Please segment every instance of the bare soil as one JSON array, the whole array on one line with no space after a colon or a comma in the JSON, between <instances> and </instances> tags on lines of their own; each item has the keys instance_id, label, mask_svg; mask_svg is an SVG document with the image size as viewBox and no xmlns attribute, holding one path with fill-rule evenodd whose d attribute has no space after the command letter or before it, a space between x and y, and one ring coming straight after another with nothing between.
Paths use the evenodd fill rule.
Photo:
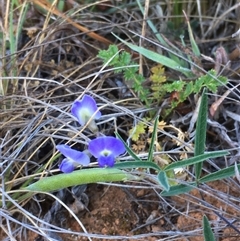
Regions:
<instances>
[{"instance_id":1,"label":"bare soil","mask_svg":"<svg viewBox=\"0 0 240 241\"><path fill-rule=\"evenodd\" d=\"M89 234L100 235L96 238L92 238L93 241L102 240L133 240L150 240L148 241L163 240L196 241L203 241L202 230L202 219L205 214L213 224L212 229L216 231L215 234L219 241L236 241L240 240L240 236L220 218L212 211L202 203L197 202L201 197L198 190L193 190L189 195L185 195L169 198L165 198L166 202L160 199L154 190L135 189L113 186L107 186L100 184L94 184L88 186L86 193L89 198L89 204L86 210L77 214L77 215ZM239 216L236 209L229 207L225 200L218 199L214 194L212 195L203 194L203 199L207 202L209 206L215 207L218 212L222 211L221 215L228 220L233 220ZM208 186L214 187L214 191L227 192L233 197L239 198L238 191L233 187L231 188L222 182L214 182ZM82 233L82 229L73 217L67 216L66 228L73 231ZM89 239L80 235L61 234L62 240L84 241ZM34 234L29 233L29 240L42 240ZM234 222L235 226L240 225ZM172 236L168 234L172 231Z\"/></svg>"}]
</instances>

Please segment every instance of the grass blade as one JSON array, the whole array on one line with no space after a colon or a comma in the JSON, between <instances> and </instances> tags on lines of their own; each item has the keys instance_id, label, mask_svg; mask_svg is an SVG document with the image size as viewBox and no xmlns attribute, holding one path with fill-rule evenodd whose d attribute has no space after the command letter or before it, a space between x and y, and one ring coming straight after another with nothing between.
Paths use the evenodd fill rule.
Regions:
<instances>
[{"instance_id":1,"label":"grass blade","mask_svg":"<svg viewBox=\"0 0 240 241\"><path fill-rule=\"evenodd\" d=\"M194 54L198 57L200 57L201 53L195 40L193 36L193 35L190 23L188 18L184 10L183 12L187 21L188 29L189 36L191 44L192 49Z\"/></svg>"},{"instance_id":2,"label":"grass blade","mask_svg":"<svg viewBox=\"0 0 240 241\"><path fill-rule=\"evenodd\" d=\"M203 154L205 149L206 134L207 124L207 109L208 101L206 93L206 89L204 89L202 94L198 117L196 129L195 145L194 152L194 156L197 156ZM200 178L202 170L202 162L195 164L195 171L197 181Z\"/></svg>"}]
</instances>

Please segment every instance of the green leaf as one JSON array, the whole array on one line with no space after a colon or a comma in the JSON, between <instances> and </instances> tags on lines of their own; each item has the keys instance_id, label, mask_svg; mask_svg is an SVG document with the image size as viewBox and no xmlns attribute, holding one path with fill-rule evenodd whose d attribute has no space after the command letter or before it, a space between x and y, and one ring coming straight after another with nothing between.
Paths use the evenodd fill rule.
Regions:
<instances>
[{"instance_id":1,"label":"green leaf","mask_svg":"<svg viewBox=\"0 0 240 241\"><path fill-rule=\"evenodd\" d=\"M160 184L164 189L164 190L168 192L170 188L170 187L167 176L165 171L161 171L159 172L157 177Z\"/></svg>"},{"instance_id":2,"label":"green leaf","mask_svg":"<svg viewBox=\"0 0 240 241\"><path fill-rule=\"evenodd\" d=\"M198 78L194 83L194 93L199 93L203 87L204 85L204 76L202 76Z\"/></svg>"},{"instance_id":3,"label":"green leaf","mask_svg":"<svg viewBox=\"0 0 240 241\"><path fill-rule=\"evenodd\" d=\"M204 89L202 94L201 101L200 105L198 118L196 128L195 144L194 151L194 156L197 156L203 154L205 149L206 134L207 126L207 113L208 101L206 93L206 90ZM195 164L195 171L197 181L200 178L202 170L202 162Z\"/></svg>"},{"instance_id":4,"label":"green leaf","mask_svg":"<svg viewBox=\"0 0 240 241\"><path fill-rule=\"evenodd\" d=\"M185 100L188 96L189 98L189 96L193 91L194 87L193 89L193 83L191 80L188 84L187 82L184 92L184 98Z\"/></svg>"},{"instance_id":5,"label":"green leaf","mask_svg":"<svg viewBox=\"0 0 240 241\"><path fill-rule=\"evenodd\" d=\"M179 168L202 162L210 158L214 158L224 156L229 154L229 152L225 151L213 151L215 152L205 153L201 155L190 158L180 161L174 162L168 165L164 168L164 171L173 170L171 169Z\"/></svg>"},{"instance_id":6,"label":"green leaf","mask_svg":"<svg viewBox=\"0 0 240 241\"><path fill-rule=\"evenodd\" d=\"M155 120L154 124L154 128L153 129L151 141L148 154L148 159L146 160L150 161L153 161L153 158L154 146L157 133L158 121L158 116Z\"/></svg>"},{"instance_id":7,"label":"green leaf","mask_svg":"<svg viewBox=\"0 0 240 241\"><path fill-rule=\"evenodd\" d=\"M146 132L146 129L147 127L145 123L140 121L136 126L129 130L129 134L130 134L132 140L136 142L137 141L139 140L140 136Z\"/></svg>"},{"instance_id":8,"label":"green leaf","mask_svg":"<svg viewBox=\"0 0 240 241\"><path fill-rule=\"evenodd\" d=\"M129 155L133 157L132 158L136 161L141 161L139 162L143 161L131 150L121 137L118 133L115 133L115 134L118 138L119 139L122 141Z\"/></svg>"},{"instance_id":9,"label":"green leaf","mask_svg":"<svg viewBox=\"0 0 240 241\"><path fill-rule=\"evenodd\" d=\"M207 241L213 241L217 240L215 238L209 222L206 216L204 214L203 219L203 226L204 240Z\"/></svg>"},{"instance_id":10,"label":"green leaf","mask_svg":"<svg viewBox=\"0 0 240 241\"><path fill-rule=\"evenodd\" d=\"M167 57L152 51L147 49L127 42L120 38L116 35L113 33L112 33L115 37L125 44L130 48L135 51L141 54L147 58L154 61L155 62L157 62L172 69L176 70L188 76L190 72L191 74L191 70L183 67L179 65L180 64L170 58Z\"/></svg>"},{"instance_id":11,"label":"green leaf","mask_svg":"<svg viewBox=\"0 0 240 241\"><path fill-rule=\"evenodd\" d=\"M53 175L55 176L47 177L43 178L36 182L23 189L25 190L34 191L39 192L37 191L50 192L55 191L61 189L72 186L92 183L103 182L125 181L130 180L135 180L139 178L128 173L118 169L114 168L91 168L89 169L85 169L74 171L72 173Z\"/></svg>"},{"instance_id":12,"label":"green leaf","mask_svg":"<svg viewBox=\"0 0 240 241\"><path fill-rule=\"evenodd\" d=\"M124 162L119 162L114 165L114 168L122 169L126 169L141 168L147 168L145 169L151 168L157 171L160 171L161 170L159 166L156 163L147 161L122 161Z\"/></svg>"},{"instance_id":13,"label":"green leaf","mask_svg":"<svg viewBox=\"0 0 240 241\"><path fill-rule=\"evenodd\" d=\"M209 70L207 74L199 78L202 78L204 82L204 85L211 91L215 93L216 93L218 87L227 83L227 78L225 77L220 76L216 76L216 71L214 70Z\"/></svg>"},{"instance_id":14,"label":"green leaf","mask_svg":"<svg viewBox=\"0 0 240 241\"><path fill-rule=\"evenodd\" d=\"M180 91L182 91L185 85L185 82L181 80L175 80L175 81L169 84L164 84L164 88L165 88L167 92Z\"/></svg>"},{"instance_id":15,"label":"green leaf","mask_svg":"<svg viewBox=\"0 0 240 241\"><path fill-rule=\"evenodd\" d=\"M212 181L221 180L225 178L229 178L230 177L235 176L235 166L230 166L232 167L228 167L215 172L207 175L203 177L200 180L199 178L199 183L204 183ZM238 170L240 170L240 164L237 165Z\"/></svg>"},{"instance_id":16,"label":"green leaf","mask_svg":"<svg viewBox=\"0 0 240 241\"><path fill-rule=\"evenodd\" d=\"M196 183L189 183L189 185L185 185L181 184L173 186L170 187L169 191L164 190L164 191L161 192L161 196L173 196L182 194L190 192L190 191L196 187Z\"/></svg>"},{"instance_id":17,"label":"green leaf","mask_svg":"<svg viewBox=\"0 0 240 241\"><path fill-rule=\"evenodd\" d=\"M193 36L193 35L190 23L186 15L185 14L187 21L188 27L188 31L191 44L192 49L194 54L198 57L200 57L201 53L195 40Z\"/></svg>"},{"instance_id":18,"label":"green leaf","mask_svg":"<svg viewBox=\"0 0 240 241\"><path fill-rule=\"evenodd\" d=\"M131 56L128 52L124 51L122 53L121 51L120 57L120 61L122 64L123 65L128 66L130 64L131 60Z\"/></svg>"},{"instance_id":19,"label":"green leaf","mask_svg":"<svg viewBox=\"0 0 240 241\"><path fill-rule=\"evenodd\" d=\"M114 55L117 55L113 58L117 59L119 58L118 49L119 48L115 45L110 45L108 49L109 50L100 50L97 56L98 57L102 59L105 65ZM114 60L113 59L110 63L110 65L113 64Z\"/></svg>"},{"instance_id":20,"label":"green leaf","mask_svg":"<svg viewBox=\"0 0 240 241\"><path fill-rule=\"evenodd\" d=\"M165 46L168 46L166 42L159 32L157 28L156 28L154 23L150 20L150 19L149 17L146 21L149 26L150 27L152 31L160 42ZM137 0L138 5L144 17L144 9L142 5L141 6L141 1L139 0Z\"/></svg>"}]
</instances>

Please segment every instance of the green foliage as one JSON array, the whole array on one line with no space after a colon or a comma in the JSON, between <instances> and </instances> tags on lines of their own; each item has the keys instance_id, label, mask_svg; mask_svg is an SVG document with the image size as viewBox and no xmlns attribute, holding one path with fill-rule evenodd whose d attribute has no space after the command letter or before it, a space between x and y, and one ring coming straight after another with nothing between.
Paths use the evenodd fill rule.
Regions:
<instances>
[{"instance_id":1,"label":"green foliage","mask_svg":"<svg viewBox=\"0 0 240 241\"><path fill-rule=\"evenodd\" d=\"M187 68L186 69L184 61L183 63L180 58L177 58L177 59L173 57L170 58L155 52L147 49L143 47L140 47L136 45L129 43L123 40L116 35L114 34L115 37L125 44L131 49L134 51L135 51L149 59L157 63L159 63L172 69L177 71L181 73L187 77L189 77L193 76L192 70L189 68Z\"/></svg>"},{"instance_id":2,"label":"green foliage","mask_svg":"<svg viewBox=\"0 0 240 241\"><path fill-rule=\"evenodd\" d=\"M104 63L104 64L108 64L110 66L114 67L114 72L117 73L123 73L125 79L130 83L132 82L131 86L134 90L134 91L138 93L140 100L146 104L147 106L149 105L149 101L147 98L149 94L149 90L142 85L145 80L145 79L142 75L138 74L138 68L136 63L131 60L131 56L128 52L124 51L119 51L116 45L110 45L108 49L109 50L103 50L99 51L98 57L102 59Z\"/></svg>"},{"instance_id":3,"label":"green foliage","mask_svg":"<svg viewBox=\"0 0 240 241\"><path fill-rule=\"evenodd\" d=\"M206 75L204 75L193 81L188 81L178 80L171 83L164 84L162 87L166 92L171 93L175 91L179 92L179 99L171 103L173 107L186 100L189 96L189 95L193 93L196 94L200 93L203 88L205 87L211 91L215 93L219 87L227 83L227 78L222 76L216 76L216 72L214 70L210 70Z\"/></svg>"},{"instance_id":4,"label":"green foliage","mask_svg":"<svg viewBox=\"0 0 240 241\"><path fill-rule=\"evenodd\" d=\"M208 73L198 78L191 81L181 80L176 80L171 82L167 81L165 73L165 69L162 64L164 64L171 68L177 69L186 73L186 69L182 68L178 68L179 64L168 58L160 55L156 53L151 58L155 57L155 61L157 61L156 55L158 56L159 64L151 68L152 75L150 75L151 85L149 89L143 87L144 77L138 73L138 67L136 63L131 60L131 56L128 52L124 51L119 51L116 45L110 45L108 50L103 50L99 51L98 57L102 59L104 63L108 65L113 67L115 73L123 73L124 77L128 82L129 84L139 96L140 100L148 106L152 103L161 101L167 93L178 92L178 99L174 99L171 103L172 108L176 107L179 103L183 102L192 94L200 93L204 87L211 91L215 93L220 85L227 84L227 78L220 76L216 76L216 72L213 70L208 71ZM145 53L149 59L150 55L154 53L151 51L145 52L148 50L141 49L141 54ZM139 137L134 136L135 140ZM151 89L151 95L149 94Z\"/></svg>"},{"instance_id":5,"label":"green foliage","mask_svg":"<svg viewBox=\"0 0 240 241\"><path fill-rule=\"evenodd\" d=\"M200 183L204 183L208 181L219 180L223 178L229 177L235 175L234 167L228 168L223 169L217 172L209 174L205 177L201 177L202 171L203 155L205 159L217 157L211 155L216 154L221 156L221 151L217 152L204 153L207 125L207 96L204 89L199 110L199 114L196 131L194 157L182 161L169 164L164 170L166 171L172 169L172 168L183 167L187 165L194 164L195 169L196 179L194 183L190 183L187 185L176 185L172 188L171 186L168 190L164 190L161 194L165 196L170 196L180 194L181 192L184 193L192 189ZM224 154L224 150L222 154L226 156L227 152Z\"/></svg>"},{"instance_id":6,"label":"green foliage","mask_svg":"<svg viewBox=\"0 0 240 241\"><path fill-rule=\"evenodd\" d=\"M200 183L204 183L216 180L220 180L235 175L235 167L228 167L214 173L209 174L205 177L201 177L202 170L202 165L203 161L212 158L220 157L229 153L226 151L218 151L214 152L204 153L205 143L205 136L207 125L207 96L204 89L202 96L201 104L199 111L199 120L197 124L196 134L195 141L195 156L187 159L171 163L161 168L156 168L152 165L149 165L149 168L153 168L158 173L157 178L160 184L163 188L161 195L166 196L171 196L180 194L188 192L194 188ZM195 182L190 182L185 185L174 183L173 171L178 168L184 168L191 165L195 165L196 178ZM153 137L149 149L149 155L148 162L152 164L152 152L154 148L155 141L155 137L157 133L158 119L156 119L154 125L153 134L152 132ZM135 155L129 147L126 144L125 146L128 152L133 158L135 160ZM132 168L134 167L134 163L136 164L136 168L138 168L139 162L139 157L137 162L133 161L131 167ZM130 165L124 162L120 166L124 169L124 165ZM238 170L240 168L240 164L236 166ZM144 162L145 166L147 168L147 162Z\"/></svg>"},{"instance_id":7,"label":"green foliage","mask_svg":"<svg viewBox=\"0 0 240 241\"><path fill-rule=\"evenodd\" d=\"M206 89L204 89L200 105L198 118L196 127L195 146L194 151L194 155L197 156L203 154L205 150L206 133L207 127L207 114L208 100L206 92ZM202 172L202 163L199 163L195 164L195 173L197 181L200 177Z\"/></svg>"},{"instance_id":8,"label":"green foliage","mask_svg":"<svg viewBox=\"0 0 240 241\"><path fill-rule=\"evenodd\" d=\"M85 169L74 172L70 175L62 174L44 179L26 187L25 190L40 191L51 191L63 188L66 182L68 186L103 181L112 181L135 180L135 177L124 170L142 168L147 169L154 169L159 183L163 188L162 195L169 196L187 192L194 188L200 183L204 183L209 181L218 180L235 175L235 167L226 168L214 173L209 174L205 177L201 177L201 172L202 162L210 158L220 157L228 154L228 151L220 151L204 153L205 136L201 134L206 132L206 112L207 114L205 90L203 92L202 102L199 114L199 120L196 133L195 156L187 159L171 163L161 167L154 162L153 153L156 147L158 129L162 129L157 117L155 121L153 131L151 132L152 136L147 161L143 160L135 154L121 138L116 132L116 136L123 141L127 151L134 161L128 161L117 163L114 169L109 168L105 169ZM164 69L160 65L152 69L152 74L151 79L153 83L152 88L152 92L158 93L162 90L155 84L159 82L164 91L169 92L178 91L181 97L178 101L182 101L192 93L199 93L204 86L212 91L216 91L218 86L226 83L226 79L222 77L218 78L213 70L209 71L206 75L202 76L195 81L186 82L181 80L170 83L166 83L166 79L164 73ZM108 50L100 51L98 56L103 60L105 64L115 67L116 73L123 73L126 79L134 81L133 87L139 94L141 100L147 102L148 92L142 87L143 77L137 73L138 68L131 60L130 54L124 51L119 52L116 46L111 45ZM187 167L194 164L196 172L196 180L185 185L179 185L174 177L174 169ZM139 123L136 133L132 133L136 141L146 130L144 123ZM240 164L236 167L240 169ZM51 183L54 183L51 188Z\"/></svg>"},{"instance_id":9,"label":"green foliage","mask_svg":"<svg viewBox=\"0 0 240 241\"><path fill-rule=\"evenodd\" d=\"M183 11L188 27L188 33L191 45L191 50L186 52L184 51L180 51L173 45L169 45L164 39L161 35L156 35L157 38L162 45L161 47L168 52L168 56L163 55L147 49L141 46L136 45L128 42L122 39L118 36L114 34L113 35L132 50L161 65L172 69L180 73L189 78L190 77L194 79L193 81L179 80L174 81L171 83L169 83L164 75L164 68L160 68L156 67L152 68L152 76L149 77L152 82L151 91L152 89L152 103L156 100L159 101L164 97L166 93L171 93L176 92L177 96L176 100L172 101L171 104L172 108L176 107L180 103L184 101L193 93L200 93L203 88L205 87L212 92L216 92L218 87L222 85L227 83L227 79L223 77L217 77L215 71L211 70L207 73L197 78L192 70L197 68L195 67L199 61L200 51L194 37L187 15ZM174 11L175 13L179 13L182 3L177 0L175 0ZM153 23L149 19L147 23L154 33L156 29ZM144 10L140 2L141 1L137 1L140 9L144 16ZM139 85L132 86L135 91L139 92ZM182 44L185 48L185 44L182 36ZM144 90L140 92L144 95ZM170 112L166 109L166 113ZM147 96L144 98L141 99L147 99Z\"/></svg>"},{"instance_id":10,"label":"green foliage","mask_svg":"<svg viewBox=\"0 0 240 241\"><path fill-rule=\"evenodd\" d=\"M130 129L129 133L131 137L131 138L133 141L137 141L139 140L141 135L144 134L145 134L147 126L146 126L144 122L139 122L134 128Z\"/></svg>"},{"instance_id":11,"label":"green foliage","mask_svg":"<svg viewBox=\"0 0 240 241\"><path fill-rule=\"evenodd\" d=\"M158 118L156 118L154 123L154 127L153 129L151 141L148 153L148 160L149 162L153 160L153 155L155 147L155 141L157 138L157 132L158 122Z\"/></svg>"},{"instance_id":12,"label":"green foliage","mask_svg":"<svg viewBox=\"0 0 240 241\"><path fill-rule=\"evenodd\" d=\"M204 89L199 115L199 119L196 132L195 156L178 162L170 163L159 170L150 165L153 161L153 153L155 146L155 138L157 135L158 120L156 119L149 149L149 155L147 159L149 165L141 159L125 144L125 146L129 154L136 161L120 163L121 168L138 168L141 161L145 168L154 168L158 174L157 177L159 183L164 189L161 194L167 196L175 195L189 191L195 187L200 183L204 183L205 181L220 180L222 176L226 177L233 176L235 173L234 168L226 168L225 171L217 172L214 174L210 174L206 177L201 177L203 161L212 158L227 155L229 152L223 151L204 153L205 143L205 138L207 118L207 97ZM200 93L204 87L212 92L216 92L218 87L227 83L227 78L216 76L216 72L212 70L196 79L191 81L178 80L168 83L164 71L163 63L167 66L183 73L188 73L187 69L182 68L178 63L171 59L140 47L128 43L127 45L136 51L153 60L156 60L159 64L151 69L152 75L149 77L152 82L151 88L152 94L152 101L161 98L167 93L171 93L176 92L178 97L176 101L172 101L172 107L176 106L188 98L192 94ZM108 50L100 51L98 56L103 59L104 63L117 68L115 72L123 72L126 79L136 81L133 85L134 90L141 94L141 100L150 99L147 91L146 93L142 86L143 78L137 72L137 67L128 67L136 64L131 61L131 56L123 50L120 54L116 46L110 46ZM196 178L195 182L191 182L186 185L179 185L174 180L174 169L187 167L194 164L196 173ZM135 128L131 130L132 140L137 141L141 135L146 133L146 127L142 121Z\"/></svg>"},{"instance_id":13,"label":"green foliage","mask_svg":"<svg viewBox=\"0 0 240 241\"><path fill-rule=\"evenodd\" d=\"M119 51L116 45L110 45L108 49L109 50L100 50L98 56L100 58L103 60L104 64L107 64L107 62L110 66L119 67L125 66L130 64L131 60L130 54L124 51L120 54L119 55ZM114 70L117 71L122 71L121 69L119 70ZM109 61L110 59L110 63Z\"/></svg>"},{"instance_id":14,"label":"green foliage","mask_svg":"<svg viewBox=\"0 0 240 241\"><path fill-rule=\"evenodd\" d=\"M216 240L214 236L213 232L211 228L211 226L209 222L207 217L204 214L203 219L203 224L204 240L207 241L214 241Z\"/></svg>"},{"instance_id":15,"label":"green foliage","mask_svg":"<svg viewBox=\"0 0 240 241\"><path fill-rule=\"evenodd\" d=\"M171 22L173 26L172 30L177 31L175 30L181 31L181 28L179 28L183 21L183 19L181 15L182 15L182 9L184 9L183 6L183 1L181 0L174 0L173 3L173 16L174 16L171 20Z\"/></svg>"},{"instance_id":16,"label":"green foliage","mask_svg":"<svg viewBox=\"0 0 240 241\"><path fill-rule=\"evenodd\" d=\"M235 167L229 167L203 177L197 175L195 181L187 182L184 184L178 184L177 180L174 176L174 171L175 169L187 167L191 165L196 165L210 158L214 158L228 155L228 151L219 151L204 153L202 148L204 145L205 139L200 132L206 132L206 116L207 108L203 107L200 111L199 115L202 115L202 119L199 123L200 128L197 128L196 139L203 138L200 142L201 148L195 152L196 156L183 160L171 163L161 167L156 163L154 162L153 153L155 146L159 125L158 118L155 121L152 134L152 138L149 149L147 160L143 160L133 152L116 132L116 136L123 142L128 154L132 157L132 161L119 162L115 164L114 168L94 168L78 170L68 174L61 174L45 178L42 179L22 189L24 190L35 191L46 191L48 192L61 189L65 187L89 183L118 181L137 180L144 178L144 175L136 176L128 172L129 168L131 170L142 168L146 170L153 169L157 180L163 189L161 196L170 196L188 192L194 188L199 184L232 176L236 173ZM201 106L205 106L205 101L203 97ZM240 164L238 164L236 168L240 170ZM201 175L201 170L196 169ZM202 96L205 96L204 91Z\"/></svg>"},{"instance_id":17,"label":"green foliage","mask_svg":"<svg viewBox=\"0 0 240 241\"><path fill-rule=\"evenodd\" d=\"M152 75L150 77L151 82L152 80L151 88L152 92L152 96L154 100L159 100L160 102L166 93L165 89L163 88L163 84L166 82L165 69L162 65L159 64L151 68Z\"/></svg>"},{"instance_id":18,"label":"green foliage","mask_svg":"<svg viewBox=\"0 0 240 241\"><path fill-rule=\"evenodd\" d=\"M170 187L167 174L165 171L160 171L157 176L159 182L162 186L164 189L164 190L169 191Z\"/></svg>"},{"instance_id":19,"label":"green foliage","mask_svg":"<svg viewBox=\"0 0 240 241\"><path fill-rule=\"evenodd\" d=\"M7 95L9 91L14 92L18 87L18 83L17 79L13 78L12 80L4 79L4 77L8 77L10 76L14 77L18 76L17 68L16 55L17 50L20 37L21 37L21 33L26 16L27 11L30 4L26 2L20 5L19 1L15 0L10 1L6 1L9 6L9 10L8 19L4 19L3 25L7 27L0 35L1 48L0 53L2 57L1 62L2 66L10 66L7 68L2 68L1 73L3 79L0 82L0 95ZM9 58L6 58L7 52L10 51ZM16 22L15 16L18 16L18 21ZM6 108L5 106L2 108ZM11 88L8 87L11 86ZM9 60L10 57L10 62Z\"/></svg>"}]
</instances>

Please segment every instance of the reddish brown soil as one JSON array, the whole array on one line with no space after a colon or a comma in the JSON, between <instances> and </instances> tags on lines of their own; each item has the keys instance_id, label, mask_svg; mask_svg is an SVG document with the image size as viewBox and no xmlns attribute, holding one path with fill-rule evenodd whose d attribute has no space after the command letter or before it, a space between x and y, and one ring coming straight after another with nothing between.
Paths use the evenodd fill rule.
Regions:
<instances>
[{"instance_id":1,"label":"reddish brown soil","mask_svg":"<svg viewBox=\"0 0 240 241\"><path fill-rule=\"evenodd\" d=\"M89 233L104 235L118 236L120 235L129 237L129 239L117 239L112 238L112 240L147 240L151 241L158 240L203 241L205 241L201 234L202 226L202 220L204 213L210 221L219 220L219 223L223 224L223 221L209 209L198 203L193 198L184 196L169 198L166 200L179 211L170 210L168 206L164 208L164 204L153 190L148 190L134 189L134 190L111 186L109 187L96 184L88 186L87 192L90 202L87 211L78 215L81 221ZM205 201L214 206L218 210L228 213L230 217L239 217L238 213L227 205L227 200L218 200L208 195L204 195ZM227 227L217 233L220 236L219 241L236 241L240 240L240 236L231 228ZM233 196L238 197L238 191L233 189L229 190L229 187L220 182L214 182L210 186L223 192L228 192ZM171 231L192 231L192 235L185 237L178 236L175 240L174 237L161 235L162 232ZM83 232L78 224L73 218L69 217L66 228L76 231ZM85 241L87 238L82 236L62 235L63 240ZM131 239L130 237L134 235L149 234L154 232L159 234L147 236L143 238ZM191 192L191 197L201 197L196 189ZM151 224L145 225L149 220L159 218ZM102 240L110 240L102 238L92 238L93 241ZM34 240L35 234L33 238L29 236L29 240ZM234 224L239 227L239 222ZM191 201L189 205L187 201ZM224 218L228 218L225 214Z\"/></svg>"}]
</instances>

